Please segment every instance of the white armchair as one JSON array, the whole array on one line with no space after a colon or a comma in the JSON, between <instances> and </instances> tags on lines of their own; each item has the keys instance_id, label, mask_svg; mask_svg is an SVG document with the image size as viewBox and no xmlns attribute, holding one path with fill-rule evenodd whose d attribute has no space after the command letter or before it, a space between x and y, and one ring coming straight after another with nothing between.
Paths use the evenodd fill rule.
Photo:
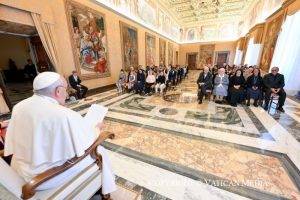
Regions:
<instances>
[{"instance_id":1,"label":"white armchair","mask_svg":"<svg viewBox=\"0 0 300 200\"><path fill-rule=\"evenodd\" d=\"M14 196L18 199L76 199L80 200L87 199L91 198L101 187L101 179L102 159L101 155L97 153L97 148L105 139L109 138L113 139L114 134L109 132L102 132L92 146L88 148L83 156L79 157L75 157L70 160L62 165L48 170L37 176L27 183L0 157L0 184L8 191ZM58 175L74 166L88 155L90 155L95 159L95 163L93 163L87 167L65 184L52 189L40 191L36 191L37 187L46 181ZM105 195L104 199L110 199L109 195ZM5 194L0 194L0 199L2 199L1 195Z\"/></svg>"}]
</instances>

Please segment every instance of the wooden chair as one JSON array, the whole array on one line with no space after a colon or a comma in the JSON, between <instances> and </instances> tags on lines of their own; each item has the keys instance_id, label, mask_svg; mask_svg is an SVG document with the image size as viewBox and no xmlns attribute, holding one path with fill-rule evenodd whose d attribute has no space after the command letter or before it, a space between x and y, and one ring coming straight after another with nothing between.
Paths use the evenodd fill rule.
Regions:
<instances>
[{"instance_id":1,"label":"wooden chair","mask_svg":"<svg viewBox=\"0 0 300 200\"><path fill-rule=\"evenodd\" d=\"M210 101L211 100L212 90L206 90L205 100L206 99L208 99Z\"/></svg>"},{"instance_id":2,"label":"wooden chair","mask_svg":"<svg viewBox=\"0 0 300 200\"><path fill-rule=\"evenodd\" d=\"M101 187L102 156L97 152L97 148L105 139L109 138L113 139L115 134L108 132L102 132L98 137L96 141L86 150L84 155L80 157L75 157L71 159L62 165L57 167L52 168L40 174L35 177L30 181L26 183L22 178L18 176L16 172L8 165L5 162L1 157L0 159L0 185L2 185L12 194L17 198L28 199L77 199L79 200L84 199L88 199L94 195ZM84 169L77 175L69 181L63 185L47 190L40 191L36 191L36 188L43 183L58 175L74 166L89 155L95 159L95 163L93 163L89 166ZM109 195L105 195L104 199L110 199Z\"/></svg>"},{"instance_id":3,"label":"wooden chair","mask_svg":"<svg viewBox=\"0 0 300 200\"><path fill-rule=\"evenodd\" d=\"M277 108L278 104L279 96L278 94L272 93L271 96L270 101L268 107L268 113L269 113L271 108L274 103L276 106L275 108Z\"/></svg>"}]
</instances>

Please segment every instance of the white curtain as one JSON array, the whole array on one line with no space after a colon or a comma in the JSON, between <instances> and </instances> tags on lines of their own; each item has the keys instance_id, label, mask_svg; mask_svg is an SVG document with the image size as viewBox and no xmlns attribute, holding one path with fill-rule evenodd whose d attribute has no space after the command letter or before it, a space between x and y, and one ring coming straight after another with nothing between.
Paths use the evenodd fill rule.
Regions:
<instances>
[{"instance_id":1,"label":"white curtain","mask_svg":"<svg viewBox=\"0 0 300 200\"><path fill-rule=\"evenodd\" d=\"M261 44L254 44L254 38L251 38L248 43L247 51L246 53L245 62L243 62L249 66L257 65L258 63L259 54L261 46Z\"/></svg>"},{"instance_id":2,"label":"white curtain","mask_svg":"<svg viewBox=\"0 0 300 200\"><path fill-rule=\"evenodd\" d=\"M234 62L235 65L240 65L242 60L243 52L244 51L239 50L239 49L237 46L236 51Z\"/></svg>"},{"instance_id":3,"label":"white curtain","mask_svg":"<svg viewBox=\"0 0 300 200\"><path fill-rule=\"evenodd\" d=\"M42 21L40 14L35 13L31 13L31 14L33 21L38 33L41 40L44 48L52 64L56 70L60 68L58 68L59 65L58 54L54 37L54 34L53 25L50 24Z\"/></svg>"},{"instance_id":4,"label":"white curtain","mask_svg":"<svg viewBox=\"0 0 300 200\"><path fill-rule=\"evenodd\" d=\"M292 16L287 16L287 17L282 27L282 31L280 33L275 49L273 57L271 64L271 67L275 66L279 66L279 72L285 76L285 89L292 93L296 92L296 91L300 90L300 32L300 10Z\"/></svg>"}]
</instances>

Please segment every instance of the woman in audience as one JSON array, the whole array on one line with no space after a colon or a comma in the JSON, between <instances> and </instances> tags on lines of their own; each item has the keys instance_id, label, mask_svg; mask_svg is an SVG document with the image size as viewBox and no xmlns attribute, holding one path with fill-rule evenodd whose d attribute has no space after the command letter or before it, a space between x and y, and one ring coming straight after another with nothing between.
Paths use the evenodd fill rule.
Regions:
<instances>
[{"instance_id":1,"label":"woman in audience","mask_svg":"<svg viewBox=\"0 0 300 200\"><path fill-rule=\"evenodd\" d=\"M118 93L122 93L123 91L123 84L125 84L125 81L126 77L125 73L123 69L120 70L119 79L117 83L118 91Z\"/></svg>"},{"instance_id":2,"label":"woman in audience","mask_svg":"<svg viewBox=\"0 0 300 200\"><path fill-rule=\"evenodd\" d=\"M237 103L242 103L240 102L244 101L244 96L245 92L244 90L245 80L243 76L242 71L239 69L238 69L235 74L235 75L230 78L230 102L231 106L236 107L237 107Z\"/></svg>"},{"instance_id":3,"label":"woman in audience","mask_svg":"<svg viewBox=\"0 0 300 200\"><path fill-rule=\"evenodd\" d=\"M155 93L158 93L158 87L160 90L160 94L162 94L166 86L165 83L166 81L163 71L161 71L156 81L155 89Z\"/></svg>"},{"instance_id":4,"label":"woman in audience","mask_svg":"<svg viewBox=\"0 0 300 200\"><path fill-rule=\"evenodd\" d=\"M134 88L135 83L136 79L134 71L131 71L129 77L128 84L127 85L129 94L131 92L132 88Z\"/></svg>"},{"instance_id":5,"label":"woman in audience","mask_svg":"<svg viewBox=\"0 0 300 200\"><path fill-rule=\"evenodd\" d=\"M223 97L228 95L227 94L227 93L229 81L228 77L225 73L225 69L224 68L220 68L218 71L218 76L217 74L214 80L214 88L213 92L216 97L215 100L216 103L222 103L223 101Z\"/></svg>"},{"instance_id":6,"label":"woman in audience","mask_svg":"<svg viewBox=\"0 0 300 200\"><path fill-rule=\"evenodd\" d=\"M146 92L145 96L148 96L152 94L151 92L151 88L154 86L156 79L154 75L152 70L149 70L148 75L146 79L146 83L145 94Z\"/></svg>"},{"instance_id":7,"label":"woman in audience","mask_svg":"<svg viewBox=\"0 0 300 200\"><path fill-rule=\"evenodd\" d=\"M258 68L254 68L253 73L254 74L249 77L248 76L247 83L247 106L250 106L250 99L253 98L254 100L254 106L257 107L258 105L258 101L260 97L262 88L263 86L263 80L260 74L260 70Z\"/></svg>"},{"instance_id":8,"label":"woman in audience","mask_svg":"<svg viewBox=\"0 0 300 200\"><path fill-rule=\"evenodd\" d=\"M141 95L144 89L145 81L145 75L142 69L140 68L138 71L137 77L136 88L136 93L139 93Z\"/></svg>"}]
</instances>

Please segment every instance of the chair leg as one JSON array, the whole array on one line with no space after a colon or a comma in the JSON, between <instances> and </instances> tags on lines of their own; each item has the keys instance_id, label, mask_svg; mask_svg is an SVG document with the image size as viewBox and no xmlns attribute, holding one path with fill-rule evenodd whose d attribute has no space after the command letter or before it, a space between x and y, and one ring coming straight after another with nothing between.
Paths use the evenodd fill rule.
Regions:
<instances>
[{"instance_id":1,"label":"chair leg","mask_svg":"<svg viewBox=\"0 0 300 200\"><path fill-rule=\"evenodd\" d=\"M272 105L273 99L275 97L272 96L269 103L268 108L268 113L269 113Z\"/></svg>"}]
</instances>

